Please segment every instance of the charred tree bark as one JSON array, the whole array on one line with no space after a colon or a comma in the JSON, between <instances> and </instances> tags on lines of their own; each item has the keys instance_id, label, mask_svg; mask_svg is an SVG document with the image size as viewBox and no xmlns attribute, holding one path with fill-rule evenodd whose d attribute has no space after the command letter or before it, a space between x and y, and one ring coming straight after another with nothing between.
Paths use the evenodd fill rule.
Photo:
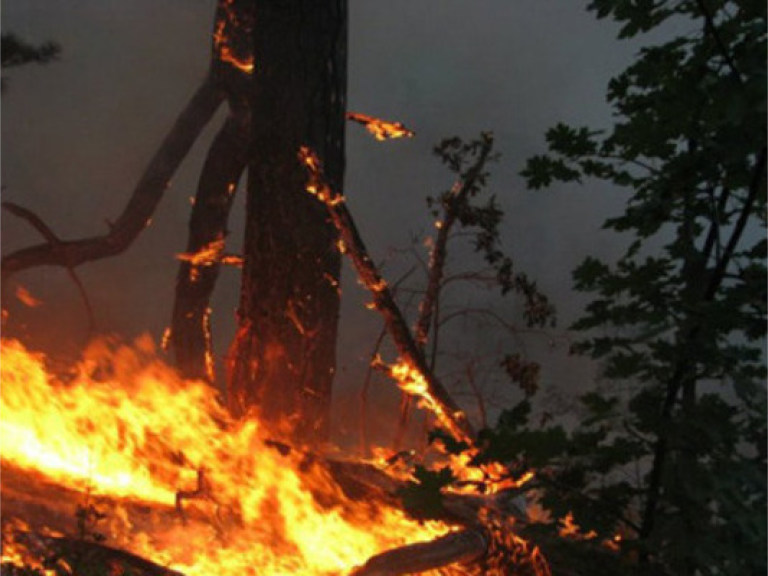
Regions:
<instances>
[{"instance_id":1,"label":"charred tree bark","mask_svg":"<svg viewBox=\"0 0 768 576\"><path fill-rule=\"evenodd\" d=\"M212 65L218 87L227 98L230 114L210 147L201 174L190 220L187 253L192 255L219 242L222 249L227 233L227 223L238 182L247 164L250 115L247 96L253 68L252 32L254 23L254 4L252 0L218 0L213 26ZM201 265L185 260L179 265L172 318L170 344L173 350L177 367L184 378L214 380L210 325L210 300L220 272L220 263L214 260Z\"/></svg>"},{"instance_id":2,"label":"charred tree bark","mask_svg":"<svg viewBox=\"0 0 768 576\"><path fill-rule=\"evenodd\" d=\"M331 389L335 368L335 347L339 307L340 256L336 246L338 235L323 206L304 191L305 173L296 156L300 146L310 146L319 153L334 188L341 189L344 167L344 133L346 86L347 0L287 0L283 2L256 1L257 22L253 34L256 62L250 96L252 123L243 272L238 335L230 352L231 372L228 394L229 407L235 415L242 415L257 407L263 419L274 424L289 425L295 442L319 443L327 437Z\"/></svg>"}]
</instances>

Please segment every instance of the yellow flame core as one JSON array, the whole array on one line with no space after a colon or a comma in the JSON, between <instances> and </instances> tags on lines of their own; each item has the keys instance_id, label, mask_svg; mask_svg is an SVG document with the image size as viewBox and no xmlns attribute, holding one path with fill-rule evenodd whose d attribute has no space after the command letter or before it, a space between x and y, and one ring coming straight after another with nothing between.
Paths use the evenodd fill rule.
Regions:
<instances>
[{"instance_id":1,"label":"yellow flame core","mask_svg":"<svg viewBox=\"0 0 768 576\"><path fill-rule=\"evenodd\" d=\"M2 382L0 436L2 462L68 487L119 500L144 502L171 512L178 491L193 488L196 475L202 469L220 512L237 520L227 524L225 539L207 524L176 525L174 535L147 532L124 536L125 548L190 575L327 575L344 573L380 551L444 534L449 528L441 524L422 525L407 519L401 511L373 502L360 503L348 500L322 466L310 465L294 452L284 455L265 445L264 431L257 421L234 422L217 402L215 390L203 383L183 381L154 357L154 346L147 336L131 347L111 347L104 343L91 346L73 379L65 383L45 371L44 357L30 353L17 341L3 340L1 352ZM191 500L184 505L204 513L204 505Z\"/></svg>"}]
</instances>

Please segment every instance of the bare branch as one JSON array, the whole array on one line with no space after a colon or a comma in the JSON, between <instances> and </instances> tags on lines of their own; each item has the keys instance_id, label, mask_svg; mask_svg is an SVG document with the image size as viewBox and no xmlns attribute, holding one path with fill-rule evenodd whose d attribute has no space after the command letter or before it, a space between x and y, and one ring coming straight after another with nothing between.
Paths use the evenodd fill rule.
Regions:
<instances>
[{"instance_id":1,"label":"bare branch","mask_svg":"<svg viewBox=\"0 0 768 576\"><path fill-rule=\"evenodd\" d=\"M83 263L119 254L129 247L134 240L148 224L174 173L203 129L220 105L225 95L217 87L213 74L209 74L180 115L150 162L123 212L106 235L71 241L62 241L56 244L49 242L20 250L3 257L1 268L4 281L14 273L37 266L59 266L73 268Z\"/></svg>"}]
</instances>

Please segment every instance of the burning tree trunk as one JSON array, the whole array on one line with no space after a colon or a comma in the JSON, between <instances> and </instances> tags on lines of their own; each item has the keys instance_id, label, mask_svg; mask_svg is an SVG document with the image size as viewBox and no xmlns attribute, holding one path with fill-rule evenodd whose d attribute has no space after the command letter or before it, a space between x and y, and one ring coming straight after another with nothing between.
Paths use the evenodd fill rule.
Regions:
<instances>
[{"instance_id":1,"label":"burning tree trunk","mask_svg":"<svg viewBox=\"0 0 768 576\"><path fill-rule=\"evenodd\" d=\"M338 236L323 207L304 192L305 172L295 156L300 146L311 145L323 160L327 176L335 187L341 188L344 166L344 123L346 80L347 5L346 0L291 0L281 3L256 1L257 24L253 34L256 63L249 101L253 119L252 125L243 274L238 333L230 355L229 405L234 414L244 414L257 405L264 419L290 425L296 440L315 442L327 437L331 387L335 369L335 347L339 305L340 256L336 246Z\"/></svg>"}]
</instances>

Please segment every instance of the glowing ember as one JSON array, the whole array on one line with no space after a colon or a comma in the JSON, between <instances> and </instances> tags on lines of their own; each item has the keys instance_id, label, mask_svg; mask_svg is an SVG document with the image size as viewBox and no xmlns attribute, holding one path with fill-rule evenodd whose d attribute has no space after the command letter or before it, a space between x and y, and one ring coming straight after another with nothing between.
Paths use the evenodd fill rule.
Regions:
<instances>
[{"instance_id":1,"label":"glowing ember","mask_svg":"<svg viewBox=\"0 0 768 576\"><path fill-rule=\"evenodd\" d=\"M191 265L189 273L190 277L190 281L194 282L199 279L199 272L198 267L204 267L211 266L217 263L239 267L243 267L243 257L236 255L224 253L225 241L224 237L214 240L200 248L197 252L191 253L180 253L176 255L176 258L181 261L189 262Z\"/></svg>"},{"instance_id":2,"label":"glowing ember","mask_svg":"<svg viewBox=\"0 0 768 576\"><path fill-rule=\"evenodd\" d=\"M23 286L19 285L16 290L15 294L19 301L23 303L26 307L34 308L42 305L42 301L36 298Z\"/></svg>"},{"instance_id":3,"label":"glowing ember","mask_svg":"<svg viewBox=\"0 0 768 576\"><path fill-rule=\"evenodd\" d=\"M124 513L114 512L113 524L121 524L122 530L110 535L110 541L139 555L191 575L293 574L326 575L346 573L380 551L443 534L449 529L440 524L421 525L407 519L401 511L375 502L353 502L339 489L324 467L309 462L295 451L284 455L265 444L265 432L257 421L234 422L218 404L215 391L204 383L181 381L172 370L155 359L152 341L145 336L132 347L111 348L105 342L90 347L76 373L65 382L46 372L43 357L28 352L17 341L2 341L1 421L2 462L40 478L118 502L137 502L173 516L176 495L197 485L204 469L209 499L184 501L185 511L211 522L178 522L161 530L151 523L141 532Z\"/></svg>"},{"instance_id":4,"label":"glowing ember","mask_svg":"<svg viewBox=\"0 0 768 576\"><path fill-rule=\"evenodd\" d=\"M350 112L346 114L348 119L363 125L376 139L381 141L404 137L411 138L416 134L399 122L389 122L363 114Z\"/></svg>"},{"instance_id":5,"label":"glowing ember","mask_svg":"<svg viewBox=\"0 0 768 576\"><path fill-rule=\"evenodd\" d=\"M218 55L218 59L222 62L229 64L244 73L251 74L254 70L254 59L252 54L245 57L238 56L233 49L231 45L231 40L226 32L226 28L235 29L242 28L246 33L249 27L239 20L236 12L233 6L233 0L226 0L223 4L224 8L224 12L223 16L217 20L213 37L214 50Z\"/></svg>"}]
</instances>

